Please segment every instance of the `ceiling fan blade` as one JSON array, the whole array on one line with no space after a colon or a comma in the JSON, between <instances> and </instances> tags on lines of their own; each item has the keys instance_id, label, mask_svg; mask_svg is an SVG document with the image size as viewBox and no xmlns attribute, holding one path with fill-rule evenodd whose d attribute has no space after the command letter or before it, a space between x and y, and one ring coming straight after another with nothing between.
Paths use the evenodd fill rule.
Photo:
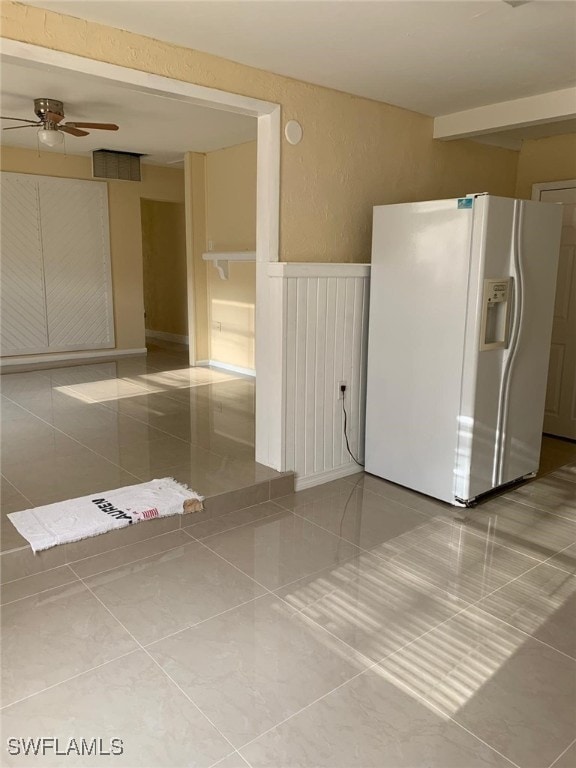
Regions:
<instances>
[{"instance_id":1,"label":"ceiling fan blade","mask_svg":"<svg viewBox=\"0 0 576 768\"><path fill-rule=\"evenodd\" d=\"M45 112L45 117L52 122L57 124L63 120L65 115L61 115L56 113L50 112Z\"/></svg>"},{"instance_id":2,"label":"ceiling fan blade","mask_svg":"<svg viewBox=\"0 0 576 768\"><path fill-rule=\"evenodd\" d=\"M94 129L115 131L119 129L119 125L108 123L82 122L75 122L68 122L64 125L71 127L80 128L87 128Z\"/></svg>"},{"instance_id":3,"label":"ceiling fan blade","mask_svg":"<svg viewBox=\"0 0 576 768\"><path fill-rule=\"evenodd\" d=\"M1 129L4 131L9 130L22 129L20 128L33 127L38 128L42 126L42 123L36 123L32 124L18 126L14 126Z\"/></svg>"},{"instance_id":4,"label":"ceiling fan blade","mask_svg":"<svg viewBox=\"0 0 576 768\"><path fill-rule=\"evenodd\" d=\"M38 122L26 119L17 118L13 117L0 117L0 120L9 120L22 122L34 124L39 124Z\"/></svg>"},{"instance_id":5,"label":"ceiling fan blade","mask_svg":"<svg viewBox=\"0 0 576 768\"><path fill-rule=\"evenodd\" d=\"M77 129L68 125L59 126L58 130L59 130L77 137L89 136L89 132Z\"/></svg>"}]
</instances>

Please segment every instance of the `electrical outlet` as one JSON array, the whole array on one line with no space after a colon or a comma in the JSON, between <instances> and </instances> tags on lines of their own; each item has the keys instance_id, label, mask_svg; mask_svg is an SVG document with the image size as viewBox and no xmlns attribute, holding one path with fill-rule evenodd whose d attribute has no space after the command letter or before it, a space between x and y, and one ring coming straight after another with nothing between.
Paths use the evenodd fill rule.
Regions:
<instances>
[{"instance_id":1,"label":"electrical outlet","mask_svg":"<svg viewBox=\"0 0 576 768\"><path fill-rule=\"evenodd\" d=\"M339 399L343 399L345 392L341 389L347 390L347 382L343 381L338 382L337 393L337 398Z\"/></svg>"}]
</instances>

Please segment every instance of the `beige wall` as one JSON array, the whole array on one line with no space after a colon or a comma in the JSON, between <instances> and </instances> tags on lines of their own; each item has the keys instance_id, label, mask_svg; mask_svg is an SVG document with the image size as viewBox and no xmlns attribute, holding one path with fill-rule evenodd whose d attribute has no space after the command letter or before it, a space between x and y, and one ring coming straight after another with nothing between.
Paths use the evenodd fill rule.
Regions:
<instances>
[{"instance_id":1,"label":"beige wall","mask_svg":"<svg viewBox=\"0 0 576 768\"><path fill-rule=\"evenodd\" d=\"M281 258L285 260L368 261L370 253L371 211L374 204L461 195L480 190L502 195L514 195L517 153L467 141L439 142L432 141L432 119L406 110L282 77L200 52L29 6L5 1L2 6L2 36L203 85L282 104L282 120L299 119L304 129L304 139L297 147L283 143L281 157L280 230Z\"/></svg>"},{"instance_id":2,"label":"beige wall","mask_svg":"<svg viewBox=\"0 0 576 768\"><path fill-rule=\"evenodd\" d=\"M233 251L256 250L256 191L257 145L255 141L206 154L206 240L211 242L213 251ZM212 360L254 370L254 334L256 287L255 263L230 263L229 280L222 280L215 269L209 265L207 276L209 327L209 356Z\"/></svg>"},{"instance_id":3,"label":"beige wall","mask_svg":"<svg viewBox=\"0 0 576 768\"><path fill-rule=\"evenodd\" d=\"M250 142L206 154L206 236L208 241L212 241L212 251L256 250L256 192L257 142Z\"/></svg>"},{"instance_id":4,"label":"beige wall","mask_svg":"<svg viewBox=\"0 0 576 768\"><path fill-rule=\"evenodd\" d=\"M188 336L185 208L183 203L160 202L153 200L141 200L144 295L144 301L146 329L184 336Z\"/></svg>"},{"instance_id":5,"label":"beige wall","mask_svg":"<svg viewBox=\"0 0 576 768\"><path fill-rule=\"evenodd\" d=\"M576 179L576 134L568 134L541 139L524 141L519 156L517 180L515 195L525 199L531 198L533 184L538 183L571 179Z\"/></svg>"},{"instance_id":6,"label":"beige wall","mask_svg":"<svg viewBox=\"0 0 576 768\"><path fill-rule=\"evenodd\" d=\"M255 294L256 275L254 262L230 263L229 280L221 280L214 268L210 268L208 274L209 307L211 324L210 347L210 360L254 370L255 364L254 354Z\"/></svg>"},{"instance_id":7,"label":"beige wall","mask_svg":"<svg viewBox=\"0 0 576 768\"><path fill-rule=\"evenodd\" d=\"M140 198L184 203L183 174L181 170L142 164L142 182L108 181L111 253L115 321L116 347L120 349L142 348L145 344L144 327L142 244ZM3 147L0 156L0 170L68 178L91 179L91 158L77 155L65 155L57 151L40 152L12 147Z\"/></svg>"}]
</instances>

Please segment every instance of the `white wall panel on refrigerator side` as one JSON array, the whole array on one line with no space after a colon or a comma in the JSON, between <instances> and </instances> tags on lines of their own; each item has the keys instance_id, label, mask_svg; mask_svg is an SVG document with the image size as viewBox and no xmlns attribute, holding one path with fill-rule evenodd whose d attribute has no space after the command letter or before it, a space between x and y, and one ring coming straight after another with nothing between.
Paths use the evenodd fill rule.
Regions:
<instances>
[{"instance_id":1,"label":"white wall panel on refrigerator side","mask_svg":"<svg viewBox=\"0 0 576 768\"><path fill-rule=\"evenodd\" d=\"M347 453L343 431L342 401L338 399L338 383L343 380L347 384L346 401L349 417L349 437L352 450L361 456L364 442L365 375L368 299L368 274L351 276L329 276L323 268L319 273L288 277L286 281L286 467L295 471L300 479L312 484L314 480L333 472L353 470L356 465ZM335 273L338 265L333 265Z\"/></svg>"}]
</instances>

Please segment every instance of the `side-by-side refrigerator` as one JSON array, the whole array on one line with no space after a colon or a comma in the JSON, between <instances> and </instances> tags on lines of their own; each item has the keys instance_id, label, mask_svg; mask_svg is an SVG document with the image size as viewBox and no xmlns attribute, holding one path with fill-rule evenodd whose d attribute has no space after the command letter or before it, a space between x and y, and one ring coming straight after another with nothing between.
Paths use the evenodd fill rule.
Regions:
<instances>
[{"instance_id":1,"label":"side-by-side refrigerator","mask_svg":"<svg viewBox=\"0 0 576 768\"><path fill-rule=\"evenodd\" d=\"M560 205L473 194L464 198L419 203L378 206L374 210L369 327L365 471L455 505L467 505L486 492L538 471L562 219Z\"/></svg>"}]
</instances>

